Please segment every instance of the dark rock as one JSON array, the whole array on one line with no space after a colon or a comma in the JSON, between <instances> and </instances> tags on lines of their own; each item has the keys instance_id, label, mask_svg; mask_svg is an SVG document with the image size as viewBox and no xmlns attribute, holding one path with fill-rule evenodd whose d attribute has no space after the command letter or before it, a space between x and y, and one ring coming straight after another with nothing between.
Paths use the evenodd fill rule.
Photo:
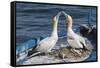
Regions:
<instances>
[{"instance_id":1,"label":"dark rock","mask_svg":"<svg viewBox=\"0 0 100 68\"><path fill-rule=\"evenodd\" d=\"M92 45L93 43L94 50L96 50L96 46L97 42L96 44L97 38L97 29L95 25L90 27L87 25L82 25L78 28L80 28L80 32L82 36L88 38L88 39L91 43Z\"/></svg>"}]
</instances>

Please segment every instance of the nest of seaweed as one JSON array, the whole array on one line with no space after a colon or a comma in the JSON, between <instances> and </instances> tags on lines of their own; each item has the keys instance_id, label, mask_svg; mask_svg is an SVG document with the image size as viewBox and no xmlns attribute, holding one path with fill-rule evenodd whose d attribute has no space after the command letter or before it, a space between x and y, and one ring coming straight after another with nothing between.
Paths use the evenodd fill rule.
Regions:
<instances>
[{"instance_id":1,"label":"nest of seaweed","mask_svg":"<svg viewBox=\"0 0 100 68\"><path fill-rule=\"evenodd\" d=\"M49 53L49 56L59 58L57 59L62 59L66 61L64 62L76 62L83 61L88 58L92 51L93 50L82 49L78 49L67 47L63 47L65 48L60 48L59 50L55 50L55 51Z\"/></svg>"},{"instance_id":2,"label":"nest of seaweed","mask_svg":"<svg viewBox=\"0 0 100 68\"><path fill-rule=\"evenodd\" d=\"M41 53L41 54L36 55L28 59L24 62L23 61L23 65L26 64L24 65L29 64L42 64L55 63L59 63L72 62L79 62L84 61L89 57L92 52L92 50L82 49L77 49L68 47L64 47L62 48L61 48L57 50L55 50L46 54Z\"/></svg>"},{"instance_id":3,"label":"nest of seaweed","mask_svg":"<svg viewBox=\"0 0 100 68\"><path fill-rule=\"evenodd\" d=\"M44 54L45 53L41 53L34 55L34 54L30 57L28 57L22 60L17 62L18 65L23 64L23 65L32 64L45 64L54 63L58 63L73 62L78 62L85 61L88 57L89 59L89 57L93 50L93 46L89 43L91 42L87 42L87 48L89 49L81 49L79 48L75 49L77 48L65 47L60 47L59 49L55 49L48 53Z\"/></svg>"}]
</instances>

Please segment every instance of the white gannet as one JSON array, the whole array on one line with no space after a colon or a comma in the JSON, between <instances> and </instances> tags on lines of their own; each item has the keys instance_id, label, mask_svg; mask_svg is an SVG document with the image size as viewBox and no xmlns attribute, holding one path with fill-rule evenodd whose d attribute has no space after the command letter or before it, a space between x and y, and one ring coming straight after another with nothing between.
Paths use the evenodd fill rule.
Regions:
<instances>
[{"instance_id":1,"label":"white gannet","mask_svg":"<svg viewBox=\"0 0 100 68\"><path fill-rule=\"evenodd\" d=\"M68 24L67 29L67 41L69 46L73 48L78 48L87 49L87 46L84 38L81 36L77 34L72 30L72 26L73 22L72 17L64 12L63 13L67 18L67 26Z\"/></svg>"},{"instance_id":2,"label":"white gannet","mask_svg":"<svg viewBox=\"0 0 100 68\"><path fill-rule=\"evenodd\" d=\"M57 41L58 41L58 36L57 32L58 24L59 17L61 13L60 11L54 18L53 21L53 30L50 37L47 37L40 41L37 45L37 47L35 47L34 51L37 51L41 53L46 53L51 52L51 49L55 46Z\"/></svg>"}]
</instances>

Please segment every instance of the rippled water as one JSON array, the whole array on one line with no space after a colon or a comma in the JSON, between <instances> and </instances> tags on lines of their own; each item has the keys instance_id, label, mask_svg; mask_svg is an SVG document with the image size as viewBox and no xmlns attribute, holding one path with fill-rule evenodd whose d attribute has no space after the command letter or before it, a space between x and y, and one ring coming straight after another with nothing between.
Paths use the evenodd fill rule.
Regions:
<instances>
[{"instance_id":1,"label":"rippled water","mask_svg":"<svg viewBox=\"0 0 100 68\"><path fill-rule=\"evenodd\" d=\"M72 16L74 21L73 28L75 32L79 32L79 28L78 28L80 24L86 24L90 23L91 25L95 25L96 23L96 8L94 7L85 7L75 6L71 6L63 5L65 6L59 5L51 5L45 4L47 5L42 4L38 4L26 3L17 3L16 6L16 46L17 50L16 48L17 53L28 48L31 48L35 43L35 39L37 39L41 37L46 37L50 35L52 31L52 27L53 23L52 22L53 18L57 13L61 11L65 11L67 13ZM61 17L60 15L58 30L58 35L61 36L65 36L67 31L66 29L65 18L62 13ZM94 58L92 57L94 59L96 56L97 55L93 53Z\"/></svg>"}]
</instances>

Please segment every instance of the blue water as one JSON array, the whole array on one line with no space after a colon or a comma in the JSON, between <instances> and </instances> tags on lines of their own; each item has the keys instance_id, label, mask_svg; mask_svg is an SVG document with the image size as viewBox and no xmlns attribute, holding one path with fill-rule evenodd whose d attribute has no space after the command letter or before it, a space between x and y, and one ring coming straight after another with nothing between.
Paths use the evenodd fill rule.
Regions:
<instances>
[{"instance_id":1,"label":"blue water","mask_svg":"<svg viewBox=\"0 0 100 68\"><path fill-rule=\"evenodd\" d=\"M96 23L96 8L94 7L88 7L72 6L67 6L57 5L53 5L35 4L21 3L17 3L16 6L16 54L20 53L20 52L32 47L35 46L36 42L35 44L36 39L39 39L41 37L46 38L44 37L50 36L50 35L52 31L52 24L53 24L52 22L53 18L58 12L63 11L64 11L73 17L74 22L73 25L74 25L73 28L75 32L79 32L79 25L82 24L86 24L90 23L91 25L95 25ZM61 15L59 20L58 33L59 36L65 36L67 31L66 28L65 18L66 19L63 15ZM88 59L89 61L94 60L96 60L96 53L93 52L93 56ZM94 44L96 44L95 42Z\"/></svg>"}]
</instances>

